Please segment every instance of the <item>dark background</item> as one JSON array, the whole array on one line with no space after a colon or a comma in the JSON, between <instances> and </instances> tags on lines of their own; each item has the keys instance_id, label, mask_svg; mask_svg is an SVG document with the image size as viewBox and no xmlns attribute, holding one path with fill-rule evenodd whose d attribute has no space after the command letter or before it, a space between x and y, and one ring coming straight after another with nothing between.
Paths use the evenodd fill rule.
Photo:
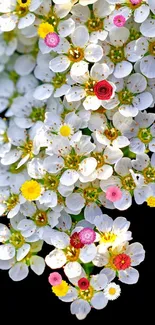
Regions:
<instances>
[{"instance_id":1,"label":"dark background","mask_svg":"<svg viewBox=\"0 0 155 325\"><path fill-rule=\"evenodd\" d=\"M138 241L143 244L146 251L146 257L143 263L137 267L140 273L140 278L138 283L134 285L127 285L120 283L122 291L121 295L117 300L109 302L106 308L100 311L93 309L86 319L80 322L86 323L95 322L101 322L108 325L132 323L143 321L145 317L148 323L151 318L153 323L154 315L155 271L154 273L155 262L154 243L155 231L154 224L155 212L154 208L150 208L145 204L138 206L134 204L126 211L110 210L104 209L104 212L115 218L119 216L125 216L131 223L130 229L133 234L133 242ZM27 323L32 324L43 323L47 321L52 325L52 322L63 323L69 323L80 324L74 315L70 315L70 303L62 303L51 291L51 287L47 281L50 270L47 266L43 276L37 276L30 270L29 276L24 280L20 282L13 282L9 277L7 271L0 271L0 296L1 322L4 316L5 324L20 324ZM44 245L41 255L44 256L51 251L51 246ZM0 217L0 223L4 221L4 217Z\"/></svg>"}]
</instances>

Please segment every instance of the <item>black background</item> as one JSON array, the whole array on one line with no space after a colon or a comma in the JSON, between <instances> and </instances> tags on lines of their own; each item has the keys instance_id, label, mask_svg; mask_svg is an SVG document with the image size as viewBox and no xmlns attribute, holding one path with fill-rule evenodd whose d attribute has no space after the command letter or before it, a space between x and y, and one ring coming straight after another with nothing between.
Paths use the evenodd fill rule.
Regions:
<instances>
[{"instance_id":1,"label":"black background","mask_svg":"<svg viewBox=\"0 0 155 325\"><path fill-rule=\"evenodd\" d=\"M62 323L69 323L80 324L79 322L87 323L94 322L102 322L109 325L114 324L125 324L129 322L133 323L143 320L147 317L147 322L152 319L153 324L154 312L155 274L154 270L155 266L154 242L155 232L154 224L155 212L154 208L150 208L145 204L138 206L134 204L126 211L110 210L104 209L104 212L115 218L119 216L125 216L131 223L130 229L133 234L133 242L138 241L143 244L146 251L146 259L137 268L140 273L139 283L132 285L127 285L120 283L122 291L120 297L114 301L109 301L108 305L103 310L99 311L93 309L84 321L78 321L75 316L70 314L70 303L63 303L52 293L51 288L48 282L48 276L51 271L47 266L43 276L37 276L30 270L29 276L24 280L20 282L13 282L9 277L7 271L0 271L0 298L1 319L7 320L6 324L22 324L23 322L31 325L33 321L40 324L42 321L48 321L51 325L53 322ZM51 251L51 246L45 245L41 253L44 256ZM0 217L0 223L4 221L4 217Z\"/></svg>"}]
</instances>

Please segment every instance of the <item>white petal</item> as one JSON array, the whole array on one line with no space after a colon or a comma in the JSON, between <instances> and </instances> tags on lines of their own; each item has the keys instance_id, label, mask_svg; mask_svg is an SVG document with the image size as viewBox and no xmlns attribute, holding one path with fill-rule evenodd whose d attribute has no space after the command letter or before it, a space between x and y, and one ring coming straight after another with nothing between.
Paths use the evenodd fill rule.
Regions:
<instances>
[{"instance_id":1,"label":"white petal","mask_svg":"<svg viewBox=\"0 0 155 325\"><path fill-rule=\"evenodd\" d=\"M148 78L155 78L155 57L151 55L149 55L145 57L140 61L140 69L143 74Z\"/></svg>"},{"instance_id":2,"label":"white petal","mask_svg":"<svg viewBox=\"0 0 155 325\"><path fill-rule=\"evenodd\" d=\"M99 215L99 216L102 215L102 211L97 205L92 203L93 204L86 205L84 212L84 216L86 220L92 224L94 224L94 221L95 217Z\"/></svg>"},{"instance_id":3,"label":"white petal","mask_svg":"<svg viewBox=\"0 0 155 325\"><path fill-rule=\"evenodd\" d=\"M79 76L83 76L88 70L88 63L82 60L83 61L78 62L73 64L70 71L71 75L71 77L72 75L74 80L74 74L77 78Z\"/></svg>"},{"instance_id":4,"label":"white petal","mask_svg":"<svg viewBox=\"0 0 155 325\"><path fill-rule=\"evenodd\" d=\"M135 269L131 267L123 271L119 271L119 280L124 283L129 284L133 284L137 283L137 282L139 278L139 272Z\"/></svg>"},{"instance_id":5,"label":"white petal","mask_svg":"<svg viewBox=\"0 0 155 325\"><path fill-rule=\"evenodd\" d=\"M103 55L103 50L101 46L99 45L93 44L91 44L87 46L84 53L85 53L85 59L90 62L96 62L100 61Z\"/></svg>"},{"instance_id":6,"label":"white petal","mask_svg":"<svg viewBox=\"0 0 155 325\"><path fill-rule=\"evenodd\" d=\"M66 37L71 34L72 34L75 28L75 21L74 23L73 19L70 18L65 20L60 20L60 22L58 26L58 31L60 36L62 37Z\"/></svg>"},{"instance_id":7,"label":"white petal","mask_svg":"<svg viewBox=\"0 0 155 325\"><path fill-rule=\"evenodd\" d=\"M43 100L47 99L52 95L54 88L52 85L48 84L44 84L39 86L35 89L35 90L33 94L33 96L34 98L39 100Z\"/></svg>"},{"instance_id":8,"label":"white petal","mask_svg":"<svg viewBox=\"0 0 155 325\"><path fill-rule=\"evenodd\" d=\"M20 281L26 278L29 272L28 267L26 264L20 262L16 263L9 271L9 274L10 278L14 281Z\"/></svg>"},{"instance_id":9,"label":"white petal","mask_svg":"<svg viewBox=\"0 0 155 325\"><path fill-rule=\"evenodd\" d=\"M108 283L108 279L106 275L102 273L101 273L97 275L94 275L91 277L90 284L93 288L97 291L103 290L107 285Z\"/></svg>"},{"instance_id":10,"label":"white petal","mask_svg":"<svg viewBox=\"0 0 155 325\"><path fill-rule=\"evenodd\" d=\"M66 70L70 65L70 60L65 56L61 55L59 56L58 56L50 61L49 66L50 69L54 72L62 72Z\"/></svg>"},{"instance_id":11,"label":"white petal","mask_svg":"<svg viewBox=\"0 0 155 325\"><path fill-rule=\"evenodd\" d=\"M142 245L141 244L136 242L131 244L127 247L126 254L130 256L131 258L131 265L134 266L138 265L144 260L145 256L145 252Z\"/></svg>"},{"instance_id":12,"label":"white petal","mask_svg":"<svg viewBox=\"0 0 155 325\"><path fill-rule=\"evenodd\" d=\"M1 245L0 248L0 259L4 260L8 260L13 258L15 255L15 247L11 244L3 244L5 245Z\"/></svg>"},{"instance_id":13,"label":"white petal","mask_svg":"<svg viewBox=\"0 0 155 325\"><path fill-rule=\"evenodd\" d=\"M77 299L78 295L78 291L73 287L70 286L68 291L66 295L62 297L59 297L60 300L64 302L71 302Z\"/></svg>"},{"instance_id":14,"label":"white petal","mask_svg":"<svg viewBox=\"0 0 155 325\"><path fill-rule=\"evenodd\" d=\"M62 175L60 179L61 184L63 185L70 186L74 184L75 184L79 177L79 175L77 171L73 169L69 169L65 171Z\"/></svg>"},{"instance_id":15,"label":"white petal","mask_svg":"<svg viewBox=\"0 0 155 325\"><path fill-rule=\"evenodd\" d=\"M124 61L119 62L121 63L117 63L114 71L114 76L117 78L123 78L129 75L131 72L133 68L132 64L130 62Z\"/></svg>"},{"instance_id":16,"label":"white petal","mask_svg":"<svg viewBox=\"0 0 155 325\"><path fill-rule=\"evenodd\" d=\"M107 276L108 280L108 282L110 282L115 278L116 274L117 273L113 270L109 268L106 268L102 269L100 273L103 274L105 274Z\"/></svg>"},{"instance_id":17,"label":"white petal","mask_svg":"<svg viewBox=\"0 0 155 325\"><path fill-rule=\"evenodd\" d=\"M16 73L20 75L21 76L25 76L31 73L33 70L35 66L36 62L35 58L32 55L28 54L24 54L26 55L22 55L18 57L15 63L14 69ZM21 68L22 66L22 70Z\"/></svg>"},{"instance_id":18,"label":"white petal","mask_svg":"<svg viewBox=\"0 0 155 325\"><path fill-rule=\"evenodd\" d=\"M45 266L45 262L43 258L39 256L32 256L30 259L30 266L33 271L38 275L40 275L44 272Z\"/></svg>"},{"instance_id":19,"label":"white petal","mask_svg":"<svg viewBox=\"0 0 155 325\"><path fill-rule=\"evenodd\" d=\"M31 13L29 13L25 16L20 18L18 25L18 28L19 30L27 27L33 24L35 20L35 15Z\"/></svg>"},{"instance_id":20,"label":"white petal","mask_svg":"<svg viewBox=\"0 0 155 325\"><path fill-rule=\"evenodd\" d=\"M64 271L65 273L68 278L72 278L76 277L80 275L82 271L81 265L77 262L70 262L66 264L64 268Z\"/></svg>"},{"instance_id":21,"label":"white petal","mask_svg":"<svg viewBox=\"0 0 155 325\"><path fill-rule=\"evenodd\" d=\"M22 246L22 247L17 250L17 261L21 261L28 253L30 250L30 245L26 243Z\"/></svg>"},{"instance_id":22,"label":"white petal","mask_svg":"<svg viewBox=\"0 0 155 325\"><path fill-rule=\"evenodd\" d=\"M115 208L117 208L117 209L122 211L127 209L131 206L132 202L132 198L130 193L124 190L122 192L122 196L120 200L114 203Z\"/></svg>"},{"instance_id":23,"label":"white petal","mask_svg":"<svg viewBox=\"0 0 155 325\"><path fill-rule=\"evenodd\" d=\"M51 244L57 248L59 249L63 249L67 247L68 245L69 247L70 240L69 236L65 233L55 230L54 229L51 233Z\"/></svg>"},{"instance_id":24,"label":"white petal","mask_svg":"<svg viewBox=\"0 0 155 325\"><path fill-rule=\"evenodd\" d=\"M50 254L45 257L45 261L48 266L52 269L54 269L61 268L66 262L66 258L65 254L62 250L54 249Z\"/></svg>"},{"instance_id":25,"label":"white petal","mask_svg":"<svg viewBox=\"0 0 155 325\"><path fill-rule=\"evenodd\" d=\"M103 215L96 216L94 220L94 221L95 226L100 230L98 231L106 232L110 232L112 228L113 222L112 218L110 217L106 214L101 214Z\"/></svg>"},{"instance_id":26,"label":"white petal","mask_svg":"<svg viewBox=\"0 0 155 325\"><path fill-rule=\"evenodd\" d=\"M72 32L71 39L72 41L75 46L82 48L85 46L89 39L89 34L87 28L84 26L80 26L78 27L77 27L73 33ZM82 38L81 36L82 34Z\"/></svg>"},{"instance_id":27,"label":"white petal","mask_svg":"<svg viewBox=\"0 0 155 325\"><path fill-rule=\"evenodd\" d=\"M149 7L146 3L146 6L145 4L141 4L141 6L135 10L134 14L134 18L135 22L140 23L144 22L149 15L150 11ZM155 34L154 35L155 37Z\"/></svg>"},{"instance_id":28,"label":"white petal","mask_svg":"<svg viewBox=\"0 0 155 325\"><path fill-rule=\"evenodd\" d=\"M80 250L80 254L79 256L80 260L84 263L88 263L92 261L95 257L97 253L97 249L95 245L94 244L90 244L90 245L85 246Z\"/></svg>"},{"instance_id":29,"label":"white petal","mask_svg":"<svg viewBox=\"0 0 155 325\"><path fill-rule=\"evenodd\" d=\"M49 173L54 173L54 174L58 172L62 169L64 165L64 161L62 157L54 155L46 158L45 159L43 165L44 169Z\"/></svg>"},{"instance_id":30,"label":"white petal","mask_svg":"<svg viewBox=\"0 0 155 325\"><path fill-rule=\"evenodd\" d=\"M0 223L0 242L4 242L8 240L10 236L11 232L10 234L10 231L7 226Z\"/></svg>"},{"instance_id":31,"label":"white petal","mask_svg":"<svg viewBox=\"0 0 155 325\"><path fill-rule=\"evenodd\" d=\"M91 304L95 309L100 310L106 307L107 303L108 303L108 299L105 296L103 292L98 292L97 294L96 292L91 300Z\"/></svg>"},{"instance_id":32,"label":"white petal","mask_svg":"<svg viewBox=\"0 0 155 325\"><path fill-rule=\"evenodd\" d=\"M78 193L73 193L68 197L66 199L66 204L69 209L75 211L81 210L84 206L85 201L82 196Z\"/></svg>"},{"instance_id":33,"label":"white petal","mask_svg":"<svg viewBox=\"0 0 155 325\"><path fill-rule=\"evenodd\" d=\"M81 299L79 299L72 302L71 307L71 314L75 314L78 319L81 320L85 319L88 314L91 310L90 304L85 300Z\"/></svg>"},{"instance_id":34,"label":"white petal","mask_svg":"<svg viewBox=\"0 0 155 325\"><path fill-rule=\"evenodd\" d=\"M141 24L140 29L141 33L146 37L155 37L154 24L154 19L149 18L147 19Z\"/></svg>"},{"instance_id":35,"label":"white petal","mask_svg":"<svg viewBox=\"0 0 155 325\"><path fill-rule=\"evenodd\" d=\"M97 165L97 162L95 158L91 157L83 159L79 166L79 170L83 176L89 176L95 169Z\"/></svg>"}]
</instances>

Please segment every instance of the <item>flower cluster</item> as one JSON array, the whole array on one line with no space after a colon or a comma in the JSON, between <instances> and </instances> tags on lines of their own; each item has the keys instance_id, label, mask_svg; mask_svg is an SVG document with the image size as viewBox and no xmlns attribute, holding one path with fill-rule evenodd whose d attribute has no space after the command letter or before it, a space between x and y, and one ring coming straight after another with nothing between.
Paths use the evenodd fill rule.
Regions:
<instances>
[{"instance_id":1,"label":"flower cluster","mask_svg":"<svg viewBox=\"0 0 155 325\"><path fill-rule=\"evenodd\" d=\"M114 221L105 214L108 209L127 210L132 204L133 200L139 205L144 203L151 207L155 207L155 114L148 111L155 103L155 0L0 0L0 111L1 115L0 120L0 217L5 216L9 223L8 227L0 223L0 269L9 270L9 276L15 281L23 280L28 274L30 268L38 275L43 274L45 263L53 269L63 268L69 282L64 281L58 272L52 273L49 278L54 293L63 301L73 301L71 305L71 313L83 320L92 307L99 309L104 308L109 300L117 298L120 293L120 286L112 282L116 275L121 282L134 283L138 280L138 273L131 266L137 265L144 259L144 251L139 243L128 245L132 235L127 231L129 223L121 217ZM56 248L44 259L36 254L41 251L44 242ZM91 274L93 266L103 268L99 274Z\"/></svg>"}]
</instances>

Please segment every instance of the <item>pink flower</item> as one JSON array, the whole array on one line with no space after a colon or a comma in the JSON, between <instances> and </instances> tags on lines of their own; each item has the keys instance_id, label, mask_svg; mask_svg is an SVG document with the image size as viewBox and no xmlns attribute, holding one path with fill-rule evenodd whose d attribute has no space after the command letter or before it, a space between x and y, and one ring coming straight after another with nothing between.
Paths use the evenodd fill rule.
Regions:
<instances>
[{"instance_id":1,"label":"pink flower","mask_svg":"<svg viewBox=\"0 0 155 325\"><path fill-rule=\"evenodd\" d=\"M124 16L122 15L118 15L114 17L113 22L117 27L121 27L125 25L126 20Z\"/></svg>"},{"instance_id":2,"label":"pink flower","mask_svg":"<svg viewBox=\"0 0 155 325\"><path fill-rule=\"evenodd\" d=\"M120 200L122 196L122 193L120 189L116 186L112 186L108 188L106 192L106 199L107 199L112 202L115 202Z\"/></svg>"},{"instance_id":3,"label":"pink flower","mask_svg":"<svg viewBox=\"0 0 155 325\"><path fill-rule=\"evenodd\" d=\"M89 228L85 228L83 229L79 232L79 236L81 243L86 244L91 244L95 241L96 235L95 231L93 229Z\"/></svg>"},{"instance_id":4,"label":"pink flower","mask_svg":"<svg viewBox=\"0 0 155 325\"><path fill-rule=\"evenodd\" d=\"M131 4L136 5L141 3L143 1L141 0L129 0Z\"/></svg>"},{"instance_id":5,"label":"pink flower","mask_svg":"<svg viewBox=\"0 0 155 325\"><path fill-rule=\"evenodd\" d=\"M50 273L50 274L48 278L49 283L54 286L58 285L62 282L62 278L60 274L57 272L54 272Z\"/></svg>"},{"instance_id":6,"label":"pink flower","mask_svg":"<svg viewBox=\"0 0 155 325\"><path fill-rule=\"evenodd\" d=\"M45 44L49 47L54 48L59 44L60 40L60 38L57 33L53 32L51 32L47 34L44 40Z\"/></svg>"}]
</instances>

